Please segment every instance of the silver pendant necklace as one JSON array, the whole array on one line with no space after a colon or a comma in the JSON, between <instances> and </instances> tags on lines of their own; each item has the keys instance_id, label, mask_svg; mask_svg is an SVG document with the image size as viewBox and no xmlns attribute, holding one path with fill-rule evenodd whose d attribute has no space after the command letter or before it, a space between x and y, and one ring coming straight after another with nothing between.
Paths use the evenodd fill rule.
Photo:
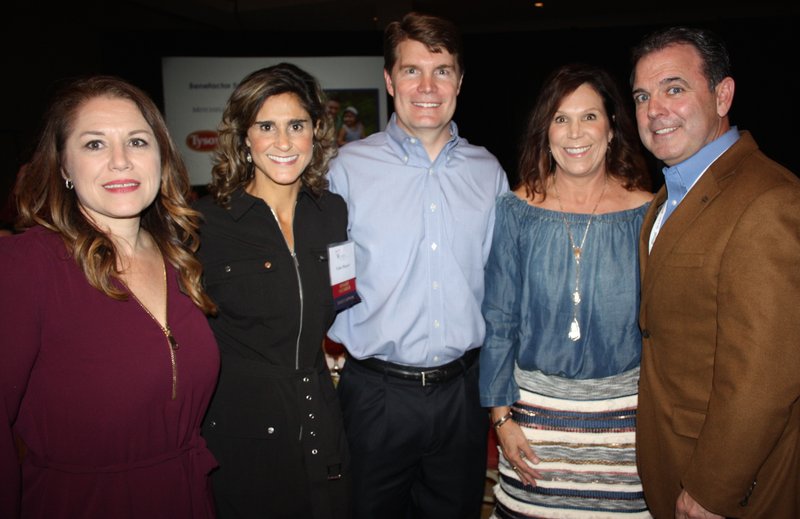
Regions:
<instances>
[{"instance_id":1,"label":"silver pendant necklace","mask_svg":"<svg viewBox=\"0 0 800 519\"><path fill-rule=\"evenodd\" d=\"M554 177L553 186L555 195L559 205L561 216L566 228L571 248L572 255L576 265L575 284L571 297L573 305L573 312L572 319L569 326L568 338L574 342L581 338L581 332L579 323L577 317L577 311L581 301L580 284L579 286L581 267L581 258L588 232L600 202L605 192L608 181L606 177L600 194L587 222L580 244L576 246L571 230L571 227L565 215L565 213Z\"/></svg>"}]
</instances>

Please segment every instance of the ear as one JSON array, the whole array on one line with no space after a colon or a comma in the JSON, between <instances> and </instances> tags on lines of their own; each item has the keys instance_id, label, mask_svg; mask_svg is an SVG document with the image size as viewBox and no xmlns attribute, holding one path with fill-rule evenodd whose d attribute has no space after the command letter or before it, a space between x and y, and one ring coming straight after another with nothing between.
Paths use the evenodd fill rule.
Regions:
<instances>
[{"instance_id":1,"label":"ear","mask_svg":"<svg viewBox=\"0 0 800 519\"><path fill-rule=\"evenodd\" d=\"M457 87L456 91L456 95L459 95L460 91L463 81L464 75L462 74L459 78Z\"/></svg>"},{"instance_id":2,"label":"ear","mask_svg":"<svg viewBox=\"0 0 800 519\"><path fill-rule=\"evenodd\" d=\"M394 89L390 73L385 69L384 70L384 76L387 92L388 92L390 96L394 97Z\"/></svg>"},{"instance_id":3,"label":"ear","mask_svg":"<svg viewBox=\"0 0 800 519\"><path fill-rule=\"evenodd\" d=\"M717 114L721 117L726 117L731 108L734 95L735 83L731 77L726 77L721 81L719 82L715 89L716 99L716 108Z\"/></svg>"}]
</instances>

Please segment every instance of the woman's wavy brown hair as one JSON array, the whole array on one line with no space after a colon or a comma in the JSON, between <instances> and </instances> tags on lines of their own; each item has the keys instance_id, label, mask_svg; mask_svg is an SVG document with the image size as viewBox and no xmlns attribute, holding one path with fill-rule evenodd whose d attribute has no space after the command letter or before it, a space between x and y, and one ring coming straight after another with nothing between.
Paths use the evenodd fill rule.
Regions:
<instances>
[{"instance_id":1,"label":"woman's wavy brown hair","mask_svg":"<svg viewBox=\"0 0 800 519\"><path fill-rule=\"evenodd\" d=\"M547 181L555 172L555 164L549 152L549 128L562 100L584 84L588 84L601 98L614 136L606 155L606 171L610 176L620 179L627 190L651 190L651 180L633 121L625 106L617 85L608 72L593 65L575 63L563 66L551 72L545 81L529 117L527 126L520 143L520 156L518 165L519 185L524 186L529 197L537 194L545 198Z\"/></svg>"},{"instance_id":2,"label":"woman's wavy brown hair","mask_svg":"<svg viewBox=\"0 0 800 519\"><path fill-rule=\"evenodd\" d=\"M238 188L247 186L255 176L255 164L246 162L246 156L249 150L246 144L247 131L255 123L257 115L264 102L271 96L287 93L296 95L301 105L309 114L314 128L314 146L311 161L301 176L301 182L318 198L328 185L326 175L330 159L336 155L337 149L334 138L334 123L325 112L326 96L316 79L308 73L291 63L280 63L276 65L254 71L244 78L229 97L218 129L219 139L214 155L212 171L212 180L208 187L217 204L229 208L231 196Z\"/></svg>"},{"instance_id":3,"label":"woman's wavy brown hair","mask_svg":"<svg viewBox=\"0 0 800 519\"><path fill-rule=\"evenodd\" d=\"M39 224L60 234L72 256L83 271L89 283L113 299L124 300L129 296L114 280L120 278L116 250L111 238L95 226L83 213L75 191L66 189L62 175L65 161L65 144L74 127L75 120L80 110L88 101L99 97L130 100L137 106L154 133L160 154L162 173L160 189L153 203L142 211L140 226L150 233L166 260L179 271L181 290L206 314L215 313L215 306L202 289L200 281L202 267L194 255L199 245L197 230L200 214L190 208L187 201L191 188L186 167L170 136L165 122L158 108L146 93L124 80L113 76L95 75L70 80L59 89L46 112L38 142L30 161L20 171L14 191L19 216L18 226L24 228Z\"/></svg>"}]
</instances>

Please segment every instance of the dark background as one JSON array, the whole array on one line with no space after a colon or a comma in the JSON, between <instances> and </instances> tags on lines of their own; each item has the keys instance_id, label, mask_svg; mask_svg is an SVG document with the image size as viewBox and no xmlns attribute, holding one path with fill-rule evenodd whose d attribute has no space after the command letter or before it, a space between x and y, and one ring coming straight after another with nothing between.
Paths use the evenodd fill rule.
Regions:
<instances>
[{"instance_id":1,"label":"dark background","mask_svg":"<svg viewBox=\"0 0 800 519\"><path fill-rule=\"evenodd\" d=\"M431 0L427 1L355 0L122 0L105 2L80 0L54 7L32 3L12 6L3 40L3 98L6 107L0 128L0 202L7 200L17 171L30 155L47 101L59 79L79 74L100 72L120 75L145 89L163 110L161 58L165 56L382 56L382 30L386 23L412 9L442 15L456 21L462 31L465 48L466 73L455 117L461 136L494 152L514 182L519 135L545 75L557 66L576 60L602 65L616 76L624 93L628 94L629 49L640 37L654 28L678 23L712 28L727 41L732 57L736 89L731 118L740 130L750 130L767 155L800 174L800 160L794 146L800 146L800 123L798 119L797 40L795 33L799 20L797 3L782 5L768 1L738 10L724 2L674 2L659 6L623 1L603 4L586 0L549 0L544 9L532 12L530 0ZM650 157L655 185L661 185L660 164ZM9 218L9 204L0 220Z\"/></svg>"}]
</instances>

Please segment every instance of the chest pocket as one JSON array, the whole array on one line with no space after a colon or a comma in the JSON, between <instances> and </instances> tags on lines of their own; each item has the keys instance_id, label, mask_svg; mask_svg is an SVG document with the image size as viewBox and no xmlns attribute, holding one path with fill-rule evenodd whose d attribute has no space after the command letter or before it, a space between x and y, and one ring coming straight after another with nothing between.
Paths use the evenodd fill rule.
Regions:
<instances>
[{"instance_id":1,"label":"chest pocket","mask_svg":"<svg viewBox=\"0 0 800 519\"><path fill-rule=\"evenodd\" d=\"M270 300L274 299L279 285L287 282L287 276L295 277L294 271L288 269L278 261L270 257L260 257L223 262L207 265L204 271L204 283L207 292L217 305L226 313L233 316L259 316L263 313Z\"/></svg>"}]
</instances>

